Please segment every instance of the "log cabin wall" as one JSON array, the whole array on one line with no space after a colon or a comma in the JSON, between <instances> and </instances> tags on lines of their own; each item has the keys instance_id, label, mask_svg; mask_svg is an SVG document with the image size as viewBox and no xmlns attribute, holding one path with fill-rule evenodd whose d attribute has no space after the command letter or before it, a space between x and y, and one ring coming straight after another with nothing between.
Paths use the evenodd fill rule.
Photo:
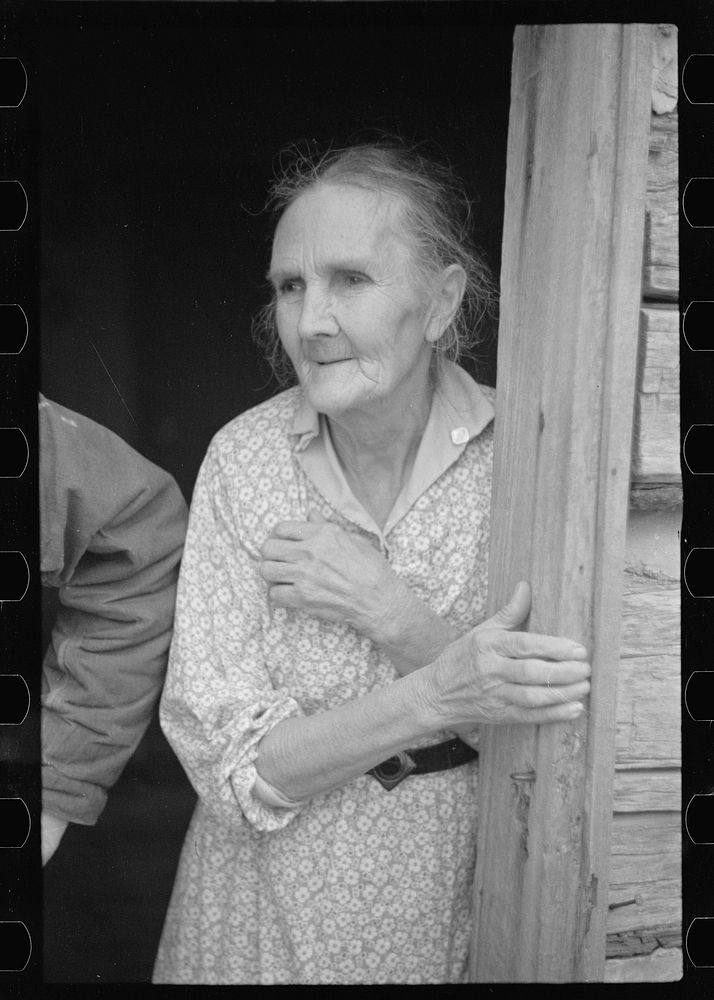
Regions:
<instances>
[{"instance_id":1,"label":"log cabin wall","mask_svg":"<svg viewBox=\"0 0 714 1000\"><path fill-rule=\"evenodd\" d=\"M681 922L680 597L680 558L679 535L682 513L679 422L678 197L678 168L676 28L662 25L657 30L646 210L645 247L630 505L628 520L617 719L616 773L614 783L606 973L606 982L678 980L682 974Z\"/></svg>"}]
</instances>

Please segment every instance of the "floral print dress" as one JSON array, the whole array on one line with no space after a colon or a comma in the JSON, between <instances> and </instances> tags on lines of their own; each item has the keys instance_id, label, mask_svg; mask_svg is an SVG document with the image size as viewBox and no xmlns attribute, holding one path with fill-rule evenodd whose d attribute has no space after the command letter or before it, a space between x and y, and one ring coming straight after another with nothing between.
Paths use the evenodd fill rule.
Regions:
<instances>
[{"instance_id":1,"label":"floral print dress","mask_svg":"<svg viewBox=\"0 0 714 1000\"><path fill-rule=\"evenodd\" d=\"M174 638L161 708L162 725L199 796L186 838L153 974L156 983L259 984L453 983L466 980L476 836L477 763L407 779L388 792L369 774L293 808L269 807L253 794L258 743L270 728L287 717L325 711L394 681L398 675L385 653L349 626L323 621L298 611L272 608L258 570L260 548L278 520L305 520L311 507L336 524L370 538L419 598L463 631L483 620L485 608L492 443L492 390L478 387L463 370L447 362L439 380L412 475L382 532L351 494L336 460L324 418L311 411L296 387L233 419L213 440L196 484L180 578ZM441 742L453 735L442 731L422 741L422 745Z\"/></svg>"}]
</instances>

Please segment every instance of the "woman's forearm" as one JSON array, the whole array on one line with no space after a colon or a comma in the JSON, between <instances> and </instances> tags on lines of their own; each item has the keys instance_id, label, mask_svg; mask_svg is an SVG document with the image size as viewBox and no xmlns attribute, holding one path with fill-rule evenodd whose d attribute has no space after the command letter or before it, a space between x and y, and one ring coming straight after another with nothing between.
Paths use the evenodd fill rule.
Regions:
<instances>
[{"instance_id":1,"label":"woman's forearm","mask_svg":"<svg viewBox=\"0 0 714 1000\"><path fill-rule=\"evenodd\" d=\"M416 740L442 729L459 730L480 723L501 724L526 723L535 725L572 721L584 710L582 700L590 691L587 651L580 643L564 637L518 631L530 612L530 588L520 582L508 604L489 619L451 644L435 661L400 678L393 683L329 711L304 718L289 718L277 724L261 741L255 767L260 778L294 803L345 784Z\"/></svg>"},{"instance_id":2,"label":"woman's forearm","mask_svg":"<svg viewBox=\"0 0 714 1000\"><path fill-rule=\"evenodd\" d=\"M291 801L300 801L331 790L363 774L382 761L438 728L438 722L429 708L423 681L418 672L327 712L287 719L279 723L261 740L256 765L258 776Z\"/></svg>"},{"instance_id":3,"label":"woman's forearm","mask_svg":"<svg viewBox=\"0 0 714 1000\"><path fill-rule=\"evenodd\" d=\"M405 584L401 586L392 603L389 615L384 618L372 639L388 655L401 677L436 660L448 646L466 631L457 629L414 595Z\"/></svg>"}]
</instances>

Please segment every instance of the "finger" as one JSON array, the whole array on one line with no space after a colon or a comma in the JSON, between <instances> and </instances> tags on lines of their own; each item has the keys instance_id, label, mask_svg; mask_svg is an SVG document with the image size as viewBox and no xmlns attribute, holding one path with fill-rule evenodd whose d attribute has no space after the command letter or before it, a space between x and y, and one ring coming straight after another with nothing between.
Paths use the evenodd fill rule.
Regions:
<instances>
[{"instance_id":1,"label":"finger","mask_svg":"<svg viewBox=\"0 0 714 1000\"><path fill-rule=\"evenodd\" d=\"M302 521L285 521L276 523L272 531L272 537L289 540L294 540L298 541L303 540L310 535L312 531L308 522Z\"/></svg>"},{"instance_id":2,"label":"finger","mask_svg":"<svg viewBox=\"0 0 714 1000\"><path fill-rule=\"evenodd\" d=\"M291 608L298 608L300 605L295 587L289 584L279 584L268 587L268 597L270 602L274 607Z\"/></svg>"},{"instance_id":3,"label":"finger","mask_svg":"<svg viewBox=\"0 0 714 1000\"><path fill-rule=\"evenodd\" d=\"M507 713L502 721L540 725L542 724L570 722L579 717L584 711L584 705L580 702L569 702L536 709L526 709L514 707L511 711Z\"/></svg>"},{"instance_id":4,"label":"finger","mask_svg":"<svg viewBox=\"0 0 714 1000\"><path fill-rule=\"evenodd\" d=\"M509 630L517 628L524 622L530 613L531 601L531 592L529 584L525 581L520 581L516 586L508 603L480 627L492 627Z\"/></svg>"},{"instance_id":5,"label":"finger","mask_svg":"<svg viewBox=\"0 0 714 1000\"><path fill-rule=\"evenodd\" d=\"M528 632L501 632L493 642L492 648L501 655L521 659L539 658L544 660L561 661L569 660L578 661L585 661L587 657L587 650L579 643L569 638ZM481 641L484 637L477 635L477 641Z\"/></svg>"},{"instance_id":6,"label":"finger","mask_svg":"<svg viewBox=\"0 0 714 1000\"><path fill-rule=\"evenodd\" d=\"M591 676L591 667L589 662L577 660L553 661L538 659L515 659L509 661L501 671L503 678L513 683L531 685L564 685L576 683Z\"/></svg>"},{"instance_id":7,"label":"finger","mask_svg":"<svg viewBox=\"0 0 714 1000\"><path fill-rule=\"evenodd\" d=\"M577 702L588 695L590 690L590 685L588 681L583 681L575 684L562 686L543 686L505 685L502 692L504 697L514 705L522 708L537 709L563 703L570 703Z\"/></svg>"},{"instance_id":8,"label":"finger","mask_svg":"<svg viewBox=\"0 0 714 1000\"><path fill-rule=\"evenodd\" d=\"M311 508L308 513L308 522L315 524L325 524L329 522L327 520L318 510Z\"/></svg>"},{"instance_id":9,"label":"finger","mask_svg":"<svg viewBox=\"0 0 714 1000\"><path fill-rule=\"evenodd\" d=\"M269 538L263 544L261 548L261 555L264 560L273 561L295 561L299 554L299 548L296 544L296 540L289 540L274 538Z\"/></svg>"},{"instance_id":10,"label":"finger","mask_svg":"<svg viewBox=\"0 0 714 1000\"><path fill-rule=\"evenodd\" d=\"M565 702L579 702L590 694L591 686L589 681L585 681L570 685L562 686L552 688L556 695L558 701Z\"/></svg>"},{"instance_id":11,"label":"finger","mask_svg":"<svg viewBox=\"0 0 714 1000\"><path fill-rule=\"evenodd\" d=\"M281 561L276 561L264 560L260 565L259 570L261 577L267 582L273 584L292 584L295 580L295 569L292 564Z\"/></svg>"}]
</instances>

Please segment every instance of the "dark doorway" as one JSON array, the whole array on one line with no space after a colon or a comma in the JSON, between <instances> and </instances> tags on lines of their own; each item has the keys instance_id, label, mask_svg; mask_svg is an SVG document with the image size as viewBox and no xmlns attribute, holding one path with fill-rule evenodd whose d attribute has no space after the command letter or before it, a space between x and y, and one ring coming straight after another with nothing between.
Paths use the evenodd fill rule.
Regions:
<instances>
[{"instance_id":1,"label":"dark doorway","mask_svg":"<svg viewBox=\"0 0 714 1000\"><path fill-rule=\"evenodd\" d=\"M474 197L477 236L494 270L498 272L502 223L512 26L479 23L472 9L435 5L348 5L188 4L63 4L44 5L41 20L42 390L47 396L104 424L175 476L188 500L210 437L228 420L277 391L250 338L250 316L264 300L270 232L262 207L274 157L287 143L308 138L346 143L370 129L399 134L457 167ZM149 979L178 855L195 796L155 722L120 779L96 828L71 827L45 872L45 978L52 982L123 982ZM476 377L493 385L495 343L485 344Z\"/></svg>"}]
</instances>

